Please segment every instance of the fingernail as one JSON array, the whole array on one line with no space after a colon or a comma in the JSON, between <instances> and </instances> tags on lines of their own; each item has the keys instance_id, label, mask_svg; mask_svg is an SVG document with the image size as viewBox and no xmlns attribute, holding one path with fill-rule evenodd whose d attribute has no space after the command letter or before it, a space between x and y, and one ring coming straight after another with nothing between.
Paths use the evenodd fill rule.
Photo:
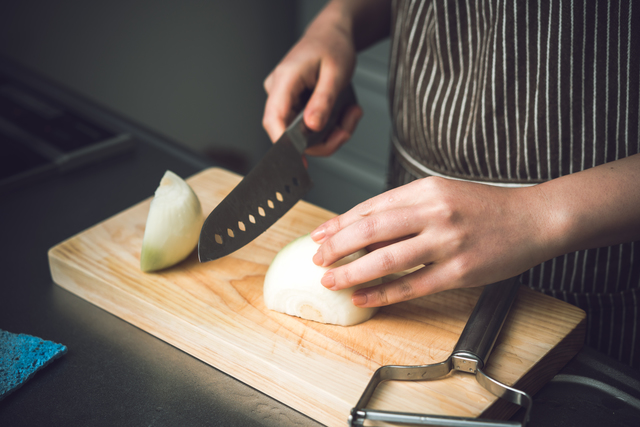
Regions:
<instances>
[{"instance_id":1,"label":"fingernail","mask_svg":"<svg viewBox=\"0 0 640 427\"><path fill-rule=\"evenodd\" d=\"M335 279L333 273L330 271L325 273L321 280L321 284L326 287L326 288L331 289L335 286Z\"/></svg>"},{"instance_id":2,"label":"fingernail","mask_svg":"<svg viewBox=\"0 0 640 427\"><path fill-rule=\"evenodd\" d=\"M322 266L324 260L323 259L322 253L319 251L313 256L312 260L314 263L315 264L319 266Z\"/></svg>"},{"instance_id":3,"label":"fingernail","mask_svg":"<svg viewBox=\"0 0 640 427\"><path fill-rule=\"evenodd\" d=\"M367 303L367 297L366 293L357 291L353 293L352 298L352 303L357 306L361 306Z\"/></svg>"},{"instance_id":4,"label":"fingernail","mask_svg":"<svg viewBox=\"0 0 640 427\"><path fill-rule=\"evenodd\" d=\"M324 228L320 229L317 229L312 232L311 235L312 240L316 241L317 242L325 237L325 232Z\"/></svg>"}]
</instances>

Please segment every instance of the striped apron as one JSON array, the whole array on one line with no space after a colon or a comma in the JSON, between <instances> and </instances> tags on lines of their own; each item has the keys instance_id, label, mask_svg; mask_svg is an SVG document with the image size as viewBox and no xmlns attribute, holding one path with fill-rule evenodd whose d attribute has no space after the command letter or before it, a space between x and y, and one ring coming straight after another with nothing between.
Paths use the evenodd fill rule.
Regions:
<instances>
[{"instance_id":1,"label":"striped apron","mask_svg":"<svg viewBox=\"0 0 640 427\"><path fill-rule=\"evenodd\" d=\"M393 0L389 87L389 99L392 118L392 148L388 179L391 188L419 178L432 175L506 186L533 185L640 152L640 2L629 0L518 1L496 0L455 0L447 1ZM578 306L587 312L587 344L631 366L640 367L640 241L615 246L575 252L547 261L524 274L525 283L531 288Z\"/></svg>"}]
</instances>

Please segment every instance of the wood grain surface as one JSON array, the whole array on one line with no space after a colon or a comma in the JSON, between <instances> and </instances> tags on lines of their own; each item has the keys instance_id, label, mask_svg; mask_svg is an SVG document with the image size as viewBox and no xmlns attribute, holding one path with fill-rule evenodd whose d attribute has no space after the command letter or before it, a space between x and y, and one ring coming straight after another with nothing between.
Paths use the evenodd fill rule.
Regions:
<instances>
[{"instance_id":1,"label":"wood grain surface","mask_svg":"<svg viewBox=\"0 0 640 427\"><path fill-rule=\"evenodd\" d=\"M273 257L287 243L332 217L333 213L302 201L267 231L247 246L219 260L200 264L195 252L179 265L156 273L143 273L139 267L141 242L151 199L147 199L111 218L53 247L49 252L51 275L58 285L326 425L344 427L350 410L358 400L375 369L386 364L425 364L443 361L449 356L482 289L478 288L448 291L383 308L370 320L360 325L345 327L321 324L270 311L263 305L262 288L264 276ZM583 345L585 313L580 309L522 287L486 368L487 375L533 394L548 381ZM379 387L370 404L372 408L418 413L497 418L509 418L518 408L497 398L480 386L472 375L455 372L443 379L417 382L386 382ZM239 181L241 176L213 167L187 180L201 200L205 214L209 213Z\"/></svg>"}]
</instances>

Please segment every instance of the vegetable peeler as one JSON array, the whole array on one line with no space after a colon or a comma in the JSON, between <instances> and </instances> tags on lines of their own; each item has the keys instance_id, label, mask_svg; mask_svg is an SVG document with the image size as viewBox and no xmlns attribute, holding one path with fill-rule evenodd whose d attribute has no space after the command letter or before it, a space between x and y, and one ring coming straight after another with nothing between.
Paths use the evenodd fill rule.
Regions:
<instances>
[{"instance_id":1,"label":"vegetable peeler","mask_svg":"<svg viewBox=\"0 0 640 427\"><path fill-rule=\"evenodd\" d=\"M356 405L351 411L348 421L350 427L364 426L365 420L437 426L458 427L485 426L518 426L525 427L529 419L533 399L529 394L506 385L486 375L482 370L487 362L488 358L520 287L519 276L505 280L487 285L481 294L452 353L445 361L427 365L412 365L408 366L392 365L382 366L376 370ZM493 394L526 409L523 422L421 414L375 410L366 408L378 385L387 380L412 381L433 380L447 376L454 370L464 372L475 376L478 383Z\"/></svg>"}]
</instances>

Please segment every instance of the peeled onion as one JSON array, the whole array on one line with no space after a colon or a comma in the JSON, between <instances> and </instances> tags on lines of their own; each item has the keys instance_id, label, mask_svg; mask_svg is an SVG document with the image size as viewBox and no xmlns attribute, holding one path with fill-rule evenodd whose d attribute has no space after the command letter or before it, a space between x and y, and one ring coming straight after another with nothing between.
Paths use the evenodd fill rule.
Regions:
<instances>
[{"instance_id":1,"label":"peeled onion","mask_svg":"<svg viewBox=\"0 0 640 427\"><path fill-rule=\"evenodd\" d=\"M197 244L204 217L199 199L192 189L182 178L170 171L166 171L162 178L151 203L144 234L141 252L140 266L143 271L148 272L162 269L172 266L185 259L195 248Z\"/></svg>"},{"instance_id":2,"label":"peeled onion","mask_svg":"<svg viewBox=\"0 0 640 427\"><path fill-rule=\"evenodd\" d=\"M317 251L319 244L315 243L308 234L291 242L278 253L270 265L265 277L263 290L266 307L272 310L314 321L345 326L354 325L370 319L376 312L378 308L363 308L355 306L351 300L353 292L358 289L379 284L379 279L342 290L334 291L325 288L320 281L325 272L331 268L346 264L366 254L366 250L361 250L340 260L329 267L321 267L314 264L312 258Z\"/></svg>"}]
</instances>

